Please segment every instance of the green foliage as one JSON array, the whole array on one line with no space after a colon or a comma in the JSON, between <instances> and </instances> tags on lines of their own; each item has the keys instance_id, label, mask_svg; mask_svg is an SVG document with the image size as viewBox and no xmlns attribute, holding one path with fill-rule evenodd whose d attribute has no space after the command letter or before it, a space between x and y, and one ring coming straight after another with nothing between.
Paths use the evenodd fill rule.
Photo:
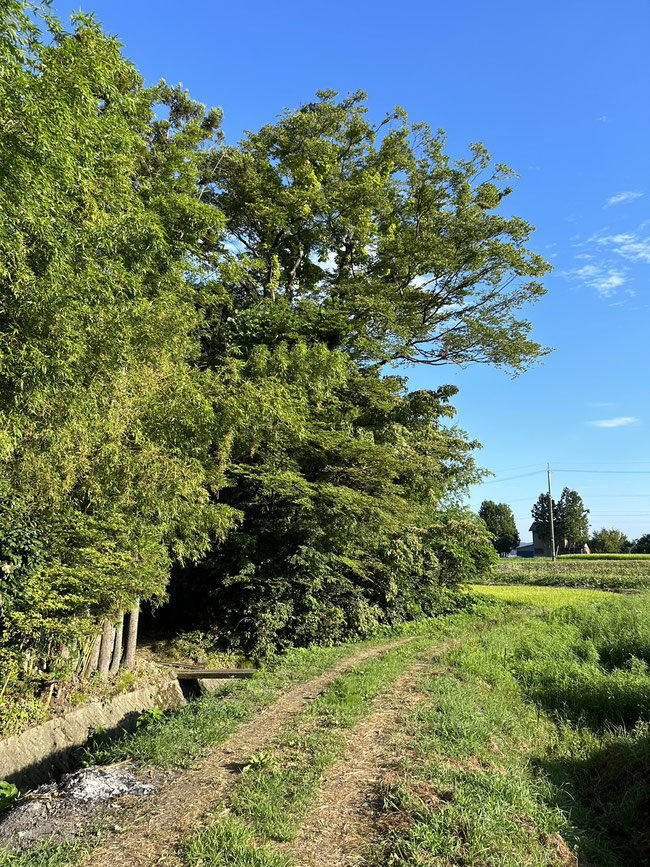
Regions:
<instances>
[{"instance_id":1,"label":"green foliage","mask_svg":"<svg viewBox=\"0 0 650 867\"><path fill-rule=\"evenodd\" d=\"M489 532L496 550L502 555L506 555L520 544L520 539L512 510L508 505L503 503L499 504L487 500L482 502L478 515L484 521Z\"/></svg>"},{"instance_id":2,"label":"green foliage","mask_svg":"<svg viewBox=\"0 0 650 867\"><path fill-rule=\"evenodd\" d=\"M556 538L567 541L569 548L580 547L587 542L589 531L588 515L589 510L585 509L582 499L577 492L566 487L562 491L560 499L557 505L556 526Z\"/></svg>"},{"instance_id":3,"label":"green foliage","mask_svg":"<svg viewBox=\"0 0 650 867\"><path fill-rule=\"evenodd\" d=\"M634 544L632 549L632 553L644 555L642 554L650 555L650 534L645 534L640 537Z\"/></svg>"},{"instance_id":4,"label":"green foliage","mask_svg":"<svg viewBox=\"0 0 650 867\"><path fill-rule=\"evenodd\" d=\"M557 514L557 504L555 500L551 501L548 493L541 493L532 508L531 515L536 526L535 529L540 538L545 541L550 542L551 538L551 504L555 521ZM556 529L555 537L557 546L559 537Z\"/></svg>"},{"instance_id":5,"label":"green foliage","mask_svg":"<svg viewBox=\"0 0 650 867\"><path fill-rule=\"evenodd\" d=\"M189 260L200 236L220 229L220 214L197 200L198 153L217 133L218 116L191 102L182 91L162 85L146 90L139 75L90 16L76 15L70 34L50 15L11 2L0 10L1 52L0 102L4 107L0 143L0 295L3 312L0 336L0 537L3 655L16 655L34 676L50 679L56 647L91 629L96 620L130 604L135 597L163 597L171 559L196 556L232 524L233 511L211 501L206 487L220 478L210 454L222 436L210 378L188 362L198 357L198 290L193 286L201 269ZM13 677L11 659L2 659L4 669Z\"/></svg>"},{"instance_id":6,"label":"green foliage","mask_svg":"<svg viewBox=\"0 0 650 867\"><path fill-rule=\"evenodd\" d=\"M136 721L136 730L154 727L161 723L165 716L163 711L159 708L154 707L143 711Z\"/></svg>"},{"instance_id":7,"label":"green foliage","mask_svg":"<svg viewBox=\"0 0 650 867\"><path fill-rule=\"evenodd\" d=\"M609 529L604 528L594 533L589 542L589 548L592 553L602 553L617 554L628 553L632 547L632 543L627 538L623 532L614 528Z\"/></svg>"},{"instance_id":8,"label":"green foliage","mask_svg":"<svg viewBox=\"0 0 650 867\"><path fill-rule=\"evenodd\" d=\"M290 644L330 643L435 612L448 605L448 587L484 576L495 558L483 524L459 505L469 485L482 479L471 454L478 444L453 424L453 386L409 392L397 365L489 363L518 373L544 353L519 311L542 295L548 263L527 248L532 226L497 211L513 173L476 144L462 160L453 161L444 153L444 136L394 110L378 128L367 121L363 93L340 99L331 91L231 146L221 142L220 113L193 102L181 88L161 83L150 89L91 15L75 14L70 32L43 6L8 1L0 11L0 102L4 108L0 142L0 513L1 657L4 689L17 696L21 677L35 690L83 665L96 624L143 599L161 603L174 565L174 617L186 613L215 634L215 645L267 657Z\"/></svg>"},{"instance_id":9,"label":"green foliage","mask_svg":"<svg viewBox=\"0 0 650 867\"><path fill-rule=\"evenodd\" d=\"M533 227L520 219L494 213L511 190L508 184L514 172L492 161L483 144L473 145L467 158L453 161L444 153L445 136L423 124L411 124L401 108L389 113L378 127L366 119L365 94L359 92L338 100L334 91L321 91L313 102L250 134L237 146L227 146L206 154L206 174L215 181L207 196L226 216L226 234L214 253L227 259L227 288L239 307L253 314L265 300L293 312L292 334L341 348L363 366L418 361L430 364L484 362L520 371L537 358L542 349L529 339L530 323L516 316L521 307L544 293L540 280L549 269L548 263L525 248ZM271 345L278 342L277 330L266 334ZM222 339L233 331L227 322Z\"/></svg>"},{"instance_id":10,"label":"green foliage","mask_svg":"<svg viewBox=\"0 0 650 867\"><path fill-rule=\"evenodd\" d=\"M0 811L4 810L11 806L17 800L19 793L18 789L15 785L4 780L0 780Z\"/></svg>"}]
</instances>

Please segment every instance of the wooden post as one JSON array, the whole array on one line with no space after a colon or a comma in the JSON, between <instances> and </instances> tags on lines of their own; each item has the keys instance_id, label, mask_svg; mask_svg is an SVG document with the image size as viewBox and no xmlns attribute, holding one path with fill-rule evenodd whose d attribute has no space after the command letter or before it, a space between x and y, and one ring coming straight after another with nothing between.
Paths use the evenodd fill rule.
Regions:
<instances>
[{"instance_id":1,"label":"wooden post","mask_svg":"<svg viewBox=\"0 0 650 867\"><path fill-rule=\"evenodd\" d=\"M553 507L551 485L551 474L550 465L547 464L548 480L549 499L550 521L552 552L552 558L554 562L556 559L556 552L555 539L554 522Z\"/></svg>"},{"instance_id":2,"label":"wooden post","mask_svg":"<svg viewBox=\"0 0 650 867\"><path fill-rule=\"evenodd\" d=\"M133 669L135 665L135 661L137 642L139 615L140 607L137 599L130 612L125 652L124 657L124 667L128 669Z\"/></svg>"}]
</instances>

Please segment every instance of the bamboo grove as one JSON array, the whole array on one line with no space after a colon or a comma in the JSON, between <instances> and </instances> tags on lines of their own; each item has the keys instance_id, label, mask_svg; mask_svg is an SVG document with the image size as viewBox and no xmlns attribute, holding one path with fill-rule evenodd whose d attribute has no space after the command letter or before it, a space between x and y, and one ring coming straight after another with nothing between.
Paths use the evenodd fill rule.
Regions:
<instances>
[{"instance_id":1,"label":"bamboo grove","mask_svg":"<svg viewBox=\"0 0 650 867\"><path fill-rule=\"evenodd\" d=\"M61 676L115 673L120 664L132 665L139 599L157 606L172 594L175 610L213 632L223 644L261 657L284 645L335 641L454 605L453 586L488 569L495 555L483 523L460 505L468 485L482 477L472 455L478 445L454 424L453 385L409 392L406 376L411 365L445 365L490 364L518 374L544 353L520 309L542 295L547 263L526 247L533 227L520 218L501 214L511 172L476 144L461 161L446 156L444 136L397 109L372 124L361 92L342 98L328 90L232 145L223 140L219 115L164 82L150 88L92 17L77 15L68 30L43 6L3 0L0 7L0 591L2 689L5 694L26 683L37 689Z\"/></svg>"}]
</instances>

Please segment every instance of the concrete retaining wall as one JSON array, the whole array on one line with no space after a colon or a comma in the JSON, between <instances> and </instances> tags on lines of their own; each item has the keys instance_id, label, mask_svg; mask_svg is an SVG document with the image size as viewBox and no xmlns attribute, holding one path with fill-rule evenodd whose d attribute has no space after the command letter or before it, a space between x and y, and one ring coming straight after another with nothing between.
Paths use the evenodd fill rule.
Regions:
<instances>
[{"instance_id":1,"label":"concrete retaining wall","mask_svg":"<svg viewBox=\"0 0 650 867\"><path fill-rule=\"evenodd\" d=\"M115 735L122 730L132 730L138 718L144 710L155 707L165 710L182 706L186 701L176 679L159 684L153 684L113 698L105 702L93 702L24 732L23 734L0 741L0 779L12 782L20 788L34 787L55 777L69 769L73 752L87 742L91 732L101 727L108 735Z\"/></svg>"}]
</instances>

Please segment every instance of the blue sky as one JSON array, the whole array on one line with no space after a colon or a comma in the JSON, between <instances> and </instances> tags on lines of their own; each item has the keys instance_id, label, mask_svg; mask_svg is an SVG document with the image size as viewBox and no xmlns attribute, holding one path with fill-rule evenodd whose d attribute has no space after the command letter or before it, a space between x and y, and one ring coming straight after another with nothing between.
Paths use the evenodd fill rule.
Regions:
<instances>
[{"instance_id":1,"label":"blue sky","mask_svg":"<svg viewBox=\"0 0 650 867\"><path fill-rule=\"evenodd\" d=\"M479 459L496 477L471 493L475 509L484 497L511 504L524 542L529 540L530 507L545 486L546 461L552 463L554 494L566 485L579 490L591 512L592 527L615 526L635 537L650 530L650 395L650 172L648 168L650 137L649 85L650 4L645 0L568 0L537 3L467 0L462 5L422 0L314 3L252 0L241 5L203 0L90 0L83 10L94 11L107 30L118 35L147 81L183 82L195 99L224 108L224 131L231 141L269 121L284 108L307 102L317 89L367 90L371 112L378 118L397 103L407 110L412 120L424 120L449 132L449 152L460 157L469 142L483 140L495 158L520 173L508 207L537 227L532 247L549 258L555 269L547 281L548 295L530 311L537 340L556 349L542 365L514 380L492 369L421 368L409 371L412 387L433 387L449 381L461 387L456 401L459 425L484 444ZM53 7L65 18L73 7L58 0Z\"/></svg>"}]
</instances>

